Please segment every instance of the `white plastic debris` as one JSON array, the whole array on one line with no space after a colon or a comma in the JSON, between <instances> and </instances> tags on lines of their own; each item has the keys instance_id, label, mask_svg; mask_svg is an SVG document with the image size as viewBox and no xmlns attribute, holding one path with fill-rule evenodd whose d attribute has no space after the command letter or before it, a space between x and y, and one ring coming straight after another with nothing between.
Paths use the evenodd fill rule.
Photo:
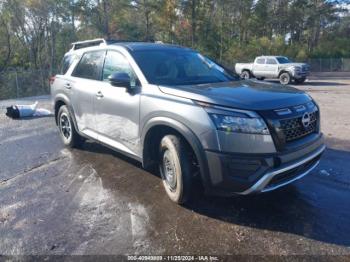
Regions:
<instances>
[{"instance_id":1,"label":"white plastic debris","mask_svg":"<svg viewBox=\"0 0 350 262\"><path fill-rule=\"evenodd\" d=\"M24 117L28 117L33 116L36 110L38 103L38 101L37 100L34 104L30 105L16 105L17 109L19 110L19 114L20 118Z\"/></svg>"},{"instance_id":2,"label":"white plastic debris","mask_svg":"<svg viewBox=\"0 0 350 262\"><path fill-rule=\"evenodd\" d=\"M328 176L331 174L325 170L321 170L320 173L322 175Z\"/></svg>"},{"instance_id":3,"label":"white plastic debris","mask_svg":"<svg viewBox=\"0 0 350 262\"><path fill-rule=\"evenodd\" d=\"M6 114L7 116L15 119L27 117L37 117L48 116L52 114L49 110L42 108L37 108L38 104L37 100L34 104L28 105L13 105L9 107L7 107L7 111Z\"/></svg>"},{"instance_id":4,"label":"white plastic debris","mask_svg":"<svg viewBox=\"0 0 350 262\"><path fill-rule=\"evenodd\" d=\"M47 116L52 114L51 111L48 110L43 108L37 108L34 113L33 116L37 116L38 117L43 116Z\"/></svg>"}]
</instances>

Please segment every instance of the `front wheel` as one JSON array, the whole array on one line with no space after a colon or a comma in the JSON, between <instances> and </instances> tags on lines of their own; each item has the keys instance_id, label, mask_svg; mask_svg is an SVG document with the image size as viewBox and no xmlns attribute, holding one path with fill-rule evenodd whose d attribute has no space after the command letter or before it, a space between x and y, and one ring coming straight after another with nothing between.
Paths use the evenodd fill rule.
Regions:
<instances>
[{"instance_id":1,"label":"front wheel","mask_svg":"<svg viewBox=\"0 0 350 262\"><path fill-rule=\"evenodd\" d=\"M285 85L290 84L291 80L291 78L289 74L290 73L284 72L286 73L282 73L279 78L281 84Z\"/></svg>"},{"instance_id":2,"label":"front wheel","mask_svg":"<svg viewBox=\"0 0 350 262\"><path fill-rule=\"evenodd\" d=\"M174 135L167 135L162 138L160 143L159 152L159 168L164 187L166 192L168 196L172 201L176 203L181 204L185 203L189 199L191 188L192 181L191 174L191 163L189 159L189 151L183 139L178 136Z\"/></svg>"}]
</instances>

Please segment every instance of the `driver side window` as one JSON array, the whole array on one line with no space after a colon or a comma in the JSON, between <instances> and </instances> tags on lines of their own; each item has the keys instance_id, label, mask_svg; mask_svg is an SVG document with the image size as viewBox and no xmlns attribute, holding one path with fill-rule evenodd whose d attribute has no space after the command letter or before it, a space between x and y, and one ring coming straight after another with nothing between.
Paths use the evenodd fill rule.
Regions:
<instances>
[{"instance_id":1,"label":"driver side window","mask_svg":"<svg viewBox=\"0 0 350 262\"><path fill-rule=\"evenodd\" d=\"M120 53L116 51L108 51L106 56L104 65L103 70L103 81L108 81L108 77L113 73L127 73L130 77L130 85L132 86L136 86L136 76L133 70L125 57Z\"/></svg>"}]
</instances>

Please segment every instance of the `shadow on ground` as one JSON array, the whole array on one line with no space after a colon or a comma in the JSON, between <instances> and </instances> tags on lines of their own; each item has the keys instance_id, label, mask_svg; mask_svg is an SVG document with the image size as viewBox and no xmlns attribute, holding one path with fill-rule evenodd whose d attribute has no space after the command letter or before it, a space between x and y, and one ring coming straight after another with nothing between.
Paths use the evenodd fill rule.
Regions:
<instances>
[{"instance_id":1,"label":"shadow on ground","mask_svg":"<svg viewBox=\"0 0 350 262\"><path fill-rule=\"evenodd\" d=\"M204 195L199 186L195 188L194 197L184 208L206 217L232 224L257 229L289 233L323 242L350 247L350 224L350 209L349 205L350 193L350 179L348 174L342 174L348 169L350 160L350 153L346 151L328 149L320 166L309 176L289 186L273 192L249 196L237 196L228 198L209 196ZM102 174L101 178L105 187L111 190L116 190L126 196L132 194L134 199L146 206L151 204L157 203L156 209L152 211L158 217L174 203L164 200L166 193L162 190L151 191L152 188L158 188L161 183L160 178L148 179L151 174L141 169L141 165L137 162L100 145L90 142L83 146L81 150L104 155L112 155L126 162L115 169L115 176L104 176L101 167L95 166L97 173ZM123 186L116 185L121 181L117 179L118 173L124 173L120 170L130 170L130 165L134 171L129 171L134 178L123 177ZM321 175L321 169L334 170L334 174L330 174L326 176ZM337 166L343 165L343 169L340 170L341 174L336 174ZM182 207L173 206L173 209L179 211ZM343 180L339 180L338 176L342 176ZM336 158L339 162L333 162Z\"/></svg>"},{"instance_id":2,"label":"shadow on ground","mask_svg":"<svg viewBox=\"0 0 350 262\"><path fill-rule=\"evenodd\" d=\"M348 84L338 82L334 82L316 81L309 80L311 81L307 81L302 84L302 85L311 86L345 86Z\"/></svg>"}]
</instances>

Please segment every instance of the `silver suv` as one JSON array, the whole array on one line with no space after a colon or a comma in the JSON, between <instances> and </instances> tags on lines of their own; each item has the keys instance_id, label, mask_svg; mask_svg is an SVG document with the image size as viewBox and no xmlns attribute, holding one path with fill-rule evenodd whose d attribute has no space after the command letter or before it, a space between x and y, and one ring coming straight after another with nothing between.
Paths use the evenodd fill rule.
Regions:
<instances>
[{"instance_id":1,"label":"silver suv","mask_svg":"<svg viewBox=\"0 0 350 262\"><path fill-rule=\"evenodd\" d=\"M150 170L159 170L166 193L174 202L183 203L191 197L193 183L201 183L207 193L224 195L245 194L270 191L303 177L316 167L325 148L320 130L320 118L319 107L308 95L291 87L251 80L242 80L224 67L191 49L165 44L106 41L102 39L74 43L72 48L63 58L62 72L51 81L51 90L56 120L64 145L75 147L86 138L97 141L141 162L144 168Z\"/></svg>"}]
</instances>

